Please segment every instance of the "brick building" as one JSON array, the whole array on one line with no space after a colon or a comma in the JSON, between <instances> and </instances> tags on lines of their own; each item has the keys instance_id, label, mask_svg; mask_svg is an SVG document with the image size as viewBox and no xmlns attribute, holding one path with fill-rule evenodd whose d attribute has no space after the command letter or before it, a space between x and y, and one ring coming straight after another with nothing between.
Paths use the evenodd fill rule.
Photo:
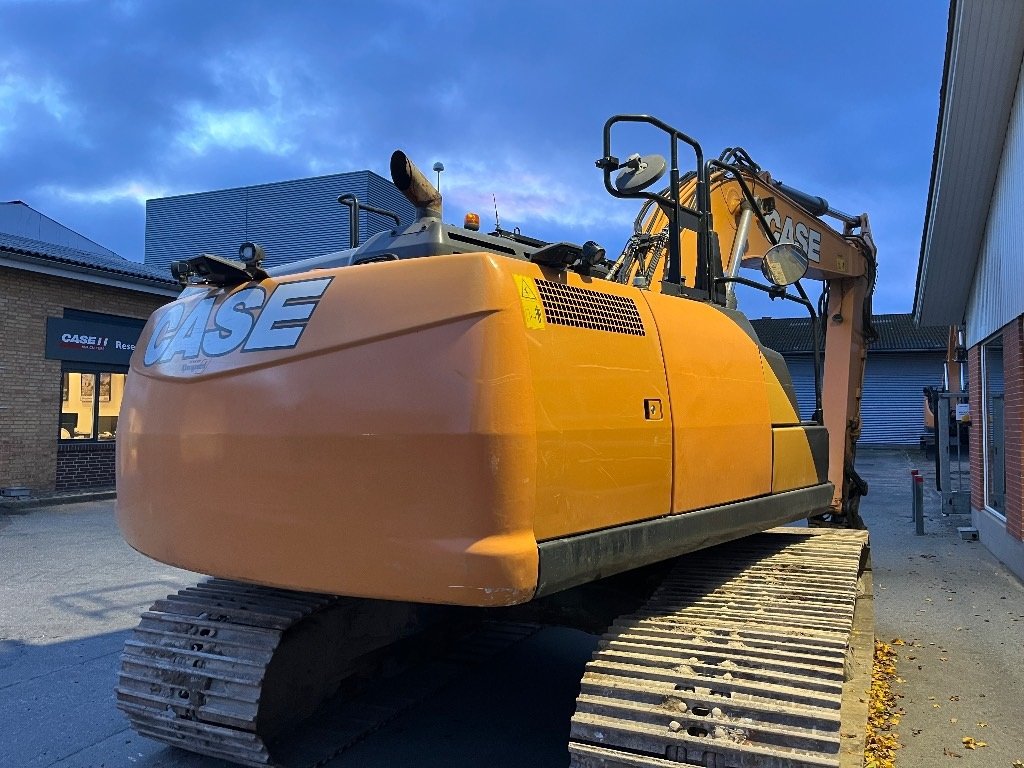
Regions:
<instances>
[{"instance_id":1,"label":"brick building","mask_svg":"<svg viewBox=\"0 0 1024 768\"><path fill-rule=\"evenodd\" d=\"M120 404L131 352L149 315L181 290L168 271L170 261L207 252L233 257L242 241L255 240L267 249L266 267L347 248L353 238L362 243L376 232L395 226L391 218L362 207L357 215L358 232L350 232L350 211L337 202L340 195L393 212L407 225L415 218L415 207L389 182L369 170L151 200L147 202L145 265L129 261L18 201L0 203L0 321L5 342L0 347L0 488L42 492L113 486L115 442Z\"/></svg>"},{"instance_id":2,"label":"brick building","mask_svg":"<svg viewBox=\"0 0 1024 768\"><path fill-rule=\"evenodd\" d=\"M938 124L915 299L915 319L922 324L963 325L967 349L971 430L971 518L983 543L1019 576L1024 579L1024 290L1024 258L1020 255L1024 232L1024 3L1016 0L952 0Z\"/></svg>"},{"instance_id":3,"label":"brick building","mask_svg":"<svg viewBox=\"0 0 1024 768\"><path fill-rule=\"evenodd\" d=\"M34 493L77 488L110 487L114 482L114 436L129 356L148 315L178 294L178 287L167 272L126 260L18 201L0 204L0 326L4 331L0 350L0 488L27 488Z\"/></svg>"}]
</instances>

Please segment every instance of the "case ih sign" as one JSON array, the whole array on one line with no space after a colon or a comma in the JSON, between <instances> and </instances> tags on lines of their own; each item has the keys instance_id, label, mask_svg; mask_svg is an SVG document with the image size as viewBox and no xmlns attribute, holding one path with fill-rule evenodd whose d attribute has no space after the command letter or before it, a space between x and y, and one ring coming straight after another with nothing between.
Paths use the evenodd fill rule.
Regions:
<instances>
[{"instance_id":1,"label":"case ih sign","mask_svg":"<svg viewBox=\"0 0 1024 768\"><path fill-rule=\"evenodd\" d=\"M45 357L51 359L110 364L127 367L143 328L63 318L47 318Z\"/></svg>"}]
</instances>

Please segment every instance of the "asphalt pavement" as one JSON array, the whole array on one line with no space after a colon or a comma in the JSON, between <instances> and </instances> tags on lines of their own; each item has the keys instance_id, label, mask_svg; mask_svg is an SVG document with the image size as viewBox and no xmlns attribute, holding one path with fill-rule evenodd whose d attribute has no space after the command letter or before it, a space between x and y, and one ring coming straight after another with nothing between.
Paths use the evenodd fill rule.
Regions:
<instances>
[{"instance_id":1,"label":"asphalt pavement","mask_svg":"<svg viewBox=\"0 0 1024 768\"><path fill-rule=\"evenodd\" d=\"M148 768L222 768L225 763L168 748L134 735L114 705L113 689L120 649L141 611L157 598L195 582L200 576L152 562L129 548L118 536L110 499L27 510L20 515L0 515L0 767L79 768L137 766ZM918 452L861 451L857 466L872 488L861 509L872 533L877 637L899 642L902 707L900 766L1008 767L1024 757L1024 738L1020 724L1020 693L1024 687L1024 587L977 542L962 541L955 528L969 524L969 516L943 516L936 494L926 493L926 536L915 536L910 514L909 469L929 467ZM565 744L579 677L597 641L591 634L550 627L513 646L477 670L451 682L429 701L326 764L334 768L349 766L565 766ZM965 736L988 745L971 750L963 746Z\"/></svg>"}]
</instances>

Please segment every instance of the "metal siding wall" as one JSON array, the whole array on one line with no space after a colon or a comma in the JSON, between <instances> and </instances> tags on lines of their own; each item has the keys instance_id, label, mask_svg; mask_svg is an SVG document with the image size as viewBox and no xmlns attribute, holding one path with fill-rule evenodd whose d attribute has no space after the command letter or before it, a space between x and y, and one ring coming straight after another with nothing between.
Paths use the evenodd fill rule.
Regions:
<instances>
[{"instance_id":1,"label":"metal siding wall","mask_svg":"<svg viewBox=\"0 0 1024 768\"><path fill-rule=\"evenodd\" d=\"M815 391L813 362L811 358L806 356L797 357L786 357L787 363L796 393L802 420L809 420L813 414L815 403Z\"/></svg>"},{"instance_id":2,"label":"metal siding wall","mask_svg":"<svg viewBox=\"0 0 1024 768\"><path fill-rule=\"evenodd\" d=\"M944 355L940 353L911 353L869 356L862 399L862 431L859 444L896 445L917 446L923 430L922 407L923 387L941 385ZM814 403L813 363L808 356L786 357L803 419L809 419L813 411Z\"/></svg>"},{"instance_id":3,"label":"metal siding wall","mask_svg":"<svg viewBox=\"0 0 1024 768\"><path fill-rule=\"evenodd\" d=\"M363 171L147 201L145 264L166 268L173 260L192 257L204 252L235 258L239 244L252 239L267 250L266 267L349 248L349 210L336 201L342 193L353 193L364 203L395 211L406 224L414 219L414 208L392 184L367 171ZM388 218L362 213L360 223L361 243L376 232L393 226Z\"/></svg>"},{"instance_id":4,"label":"metal siding wall","mask_svg":"<svg viewBox=\"0 0 1024 768\"><path fill-rule=\"evenodd\" d=\"M928 210L919 288L922 298L918 308L925 325L959 323L962 307L968 303L979 247L983 238L990 195L999 173L1000 151L1007 130L1006 119L1012 112L1024 41L1021 31L1024 23L1024 4L1017 0L956 0L953 4L955 19L950 41L949 76L940 117L939 154Z\"/></svg>"},{"instance_id":5,"label":"metal siding wall","mask_svg":"<svg viewBox=\"0 0 1024 768\"><path fill-rule=\"evenodd\" d=\"M145 254L144 260L147 265L166 269L172 261L190 258L204 252L233 257L244 238L245 206L245 189L234 189L177 197L148 200L146 206Z\"/></svg>"},{"instance_id":6,"label":"metal siding wall","mask_svg":"<svg viewBox=\"0 0 1024 768\"><path fill-rule=\"evenodd\" d=\"M862 399L862 431L859 444L873 444L918 446L920 437L923 433L923 387L942 385L944 353L916 353L912 354L869 355Z\"/></svg>"},{"instance_id":7,"label":"metal siding wall","mask_svg":"<svg viewBox=\"0 0 1024 768\"><path fill-rule=\"evenodd\" d=\"M393 184L372 172L368 172L368 193L375 206L383 209L392 211L398 215L403 226L413 223L416 217L415 208ZM373 233L394 227L391 219L367 212L366 219L361 224L368 232Z\"/></svg>"},{"instance_id":8,"label":"metal siding wall","mask_svg":"<svg viewBox=\"0 0 1024 768\"><path fill-rule=\"evenodd\" d=\"M337 202L337 197L344 193L355 193L362 202L366 200L366 172L283 182L277 184L256 186L249 189L246 238L262 245L267 253L266 267L320 255L349 247L348 209Z\"/></svg>"},{"instance_id":9,"label":"metal siding wall","mask_svg":"<svg viewBox=\"0 0 1024 768\"><path fill-rule=\"evenodd\" d=\"M1024 239L1024 217L1020 214L1024 207L1024 67L1022 69L1008 128L1000 166L989 212L984 241L967 309L967 346L975 345L1024 312L1024 260L1020 254L1020 246Z\"/></svg>"}]
</instances>

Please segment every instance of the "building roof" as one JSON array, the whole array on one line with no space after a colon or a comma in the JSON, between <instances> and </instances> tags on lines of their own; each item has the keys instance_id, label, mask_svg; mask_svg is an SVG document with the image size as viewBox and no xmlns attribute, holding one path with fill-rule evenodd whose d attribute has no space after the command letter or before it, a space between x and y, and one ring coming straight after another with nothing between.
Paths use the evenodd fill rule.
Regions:
<instances>
[{"instance_id":1,"label":"building roof","mask_svg":"<svg viewBox=\"0 0 1024 768\"><path fill-rule=\"evenodd\" d=\"M1014 0L951 0L949 28L930 183L914 302L914 320L926 325L954 325L963 320L985 233L987 220L1024 55L1024 3Z\"/></svg>"},{"instance_id":2,"label":"building roof","mask_svg":"<svg viewBox=\"0 0 1024 768\"><path fill-rule=\"evenodd\" d=\"M0 232L56 245L64 246L95 254L118 257L118 254L76 231L36 210L19 199L0 203Z\"/></svg>"},{"instance_id":3,"label":"building roof","mask_svg":"<svg viewBox=\"0 0 1024 768\"><path fill-rule=\"evenodd\" d=\"M124 282L134 282L174 290L179 286L166 269L159 269L129 260L119 256L85 251L68 246L45 242L7 233L0 232L0 254L14 256L13 261L39 266L48 264L65 268L70 272L93 275L106 275Z\"/></svg>"},{"instance_id":4,"label":"building roof","mask_svg":"<svg viewBox=\"0 0 1024 768\"><path fill-rule=\"evenodd\" d=\"M869 352L917 352L946 351L948 337L948 326L920 327L914 324L912 314L882 314L873 317L873 324L880 338L869 346ZM784 354L809 353L813 352L809 318L763 318L751 321L763 345Z\"/></svg>"}]
</instances>

